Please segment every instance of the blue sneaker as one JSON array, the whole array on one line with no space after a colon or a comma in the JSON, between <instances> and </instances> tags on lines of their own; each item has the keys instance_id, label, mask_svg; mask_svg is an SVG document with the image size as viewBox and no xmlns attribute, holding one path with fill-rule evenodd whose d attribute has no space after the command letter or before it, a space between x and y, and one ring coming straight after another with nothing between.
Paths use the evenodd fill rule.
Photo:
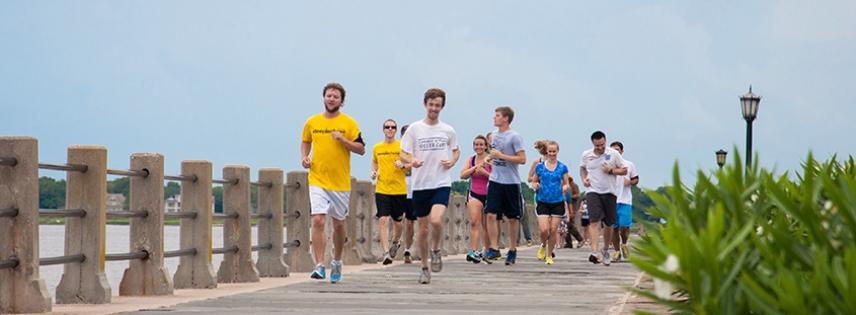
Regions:
<instances>
[{"instance_id":1,"label":"blue sneaker","mask_svg":"<svg viewBox=\"0 0 856 315\"><path fill-rule=\"evenodd\" d=\"M474 251L470 251L466 257L467 261L470 261L476 264L480 263L481 261L481 259L478 254Z\"/></svg>"},{"instance_id":2,"label":"blue sneaker","mask_svg":"<svg viewBox=\"0 0 856 315\"><path fill-rule=\"evenodd\" d=\"M326 277L326 271L323 263L316 265L315 270L312 272L311 277L313 279L325 279Z\"/></svg>"},{"instance_id":3,"label":"blue sneaker","mask_svg":"<svg viewBox=\"0 0 856 315\"><path fill-rule=\"evenodd\" d=\"M330 282L334 284L340 281L342 275L341 271L342 267L342 263L340 262L333 262L331 263L331 267Z\"/></svg>"},{"instance_id":4,"label":"blue sneaker","mask_svg":"<svg viewBox=\"0 0 856 315\"><path fill-rule=\"evenodd\" d=\"M516 261L516 251L508 251L507 254L505 265L514 265Z\"/></svg>"}]
</instances>

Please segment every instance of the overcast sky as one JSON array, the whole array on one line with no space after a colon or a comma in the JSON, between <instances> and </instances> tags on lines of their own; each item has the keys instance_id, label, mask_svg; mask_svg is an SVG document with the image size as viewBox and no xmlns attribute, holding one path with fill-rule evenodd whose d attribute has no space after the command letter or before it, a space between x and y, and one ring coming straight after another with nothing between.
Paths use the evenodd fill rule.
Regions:
<instances>
[{"instance_id":1,"label":"overcast sky","mask_svg":"<svg viewBox=\"0 0 856 315\"><path fill-rule=\"evenodd\" d=\"M523 136L530 161L537 156L532 145L536 139L554 139L561 144L560 159L570 165L576 180L581 151L591 147L590 134L597 129L606 132L608 141L621 140L626 146L625 158L636 163L642 186L653 189L669 183L675 161L690 182L697 169L716 169L714 150L726 149L731 164L735 145L744 155L746 124L742 117L738 96L752 90L763 97L755 125L754 146L762 166L783 171L797 169L810 150L821 159L854 154L856 103L856 1L735 1L730 3L693 1L242 1L0 1L0 135L30 135L38 138L41 162L65 163L68 145L95 144L107 147L110 168L127 169L132 152L158 152L165 155L167 174L179 174L181 160L212 160L215 178L222 178L222 167L228 164L249 164L254 180L260 167L300 170L300 134L306 118L323 111L322 86L334 80L347 88L345 112L358 120L368 147L367 155L352 158L353 175L362 180L370 177L370 146L382 140L382 121L392 117L402 125L424 118L423 92L430 87L442 87L449 95L441 119L456 128L463 156L472 155L471 139L492 130L494 108L506 104L517 111L512 126ZM64 173L43 171L43 175L62 178Z\"/></svg>"}]
</instances>

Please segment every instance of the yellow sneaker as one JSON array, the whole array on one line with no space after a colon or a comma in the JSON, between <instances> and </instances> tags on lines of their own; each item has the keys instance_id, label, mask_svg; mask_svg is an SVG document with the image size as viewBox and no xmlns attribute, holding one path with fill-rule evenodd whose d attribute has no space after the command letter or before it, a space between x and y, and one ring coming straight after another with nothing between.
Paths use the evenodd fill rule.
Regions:
<instances>
[{"instance_id":1,"label":"yellow sneaker","mask_svg":"<svg viewBox=\"0 0 856 315\"><path fill-rule=\"evenodd\" d=\"M543 244L542 246L540 246L537 256L538 260L544 260L546 255L546 248Z\"/></svg>"},{"instance_id":2,"label":"yellow sneaker","mask_svg":"<svg viewBox=\"0 0 856 315\"><path fill-rule=\"evenodd\" d=\"M613 262L619 262L621 260L621 256L619 251L617 251L613 253L613 256L611 260Z\"/></svg>"},{"instance_id":3,"label":"yellow sneaker","mask_svg":"<svg viewBox=\"0 0 856 315\"><path fill-rule=\"evenodd\" d=\"M625 244L621 246L621 249L622 255L624 259L628 259L629 257L629 250L627 245Z\"/></svg>"},{"instance_id":4,"label":"yellow sneaker","mask_svg":"<svg viewBox=\"0 0 856 315\"><path fill-rule=\"evenodd\" d=\"M552 257L546 257L546 265L551 265L553 264L553 260Z\"/></svg>"}]
</instances>

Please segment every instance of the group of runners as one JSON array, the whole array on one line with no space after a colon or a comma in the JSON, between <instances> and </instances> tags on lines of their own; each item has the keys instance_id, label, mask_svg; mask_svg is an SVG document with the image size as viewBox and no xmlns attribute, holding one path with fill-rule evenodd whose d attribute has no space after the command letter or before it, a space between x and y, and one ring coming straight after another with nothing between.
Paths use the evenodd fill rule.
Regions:
<instances>
[{"instance_id":1,"label":"group of runners","mask_svg":"<svg viewBox=\"0 0 856 315\"><path fill-rule=\"evenodd\" d=\"M411 263L414 231L421 264L419 283L429 284L432 274L443 269L441 246L445 213L451 192L451 171L461 156L455 129L440 120L440 114L445 107L446 95L442 89L430 88L424 94L425 119L401 127L400 141L395 139L399 126L394 119L386 119L382 124L384 140L373 146L370 178L377 181L375 194L380 241L384 253L383 264L392 264L404 240L404 263ZM345 89L339 83L329 83L322 90L325 111L309 118L304 127L301 146L302 166L309 169L309 186L312 221L312 250L317 264L310 277L326 280L325 256L326 238L324 226L328 215L332 222L333 257L330 266L330 283L337 283L342 277L342 256L345 239L344 221L347 216L350 193L350 153L365 154L365 143L357 123L339 110L345 102ZM469 180L467 208L470 216L469 228L471 248L466 260L477 263L502 260L498 245L502 219L508 223L509 244L505 257L505 265L514 265L517 257L517 237L524 208L518 167L527 162L522 136L509 127L514 118L513 108L502 106L495 109L494 126L498 129L473 139L474 155L466 158L459 177ZM589 261L606 265L629 254L626 244L630 225L630 186L638 183L635 166L621 157L623 145L617 141L607 148L605 134L597 130L591 137L593 148L582 153L579 175L585 188L592 253ZM567 165L557 160L559 144L551 140L538 140L535 147L542 156L533 162L528 179L537 193L536 202L541 246L536 257L552 266L560 221L566 220L572 224L580 194ZM604 248L598 248L601 225L603 226ZM609 243L615 247L615 255L609 255ZM389 235L390 218L393 225L393 236ZM613 225L621 232L613 235ZM479 235L479 228L488 235Z\"/></svg>"}]
</instances>

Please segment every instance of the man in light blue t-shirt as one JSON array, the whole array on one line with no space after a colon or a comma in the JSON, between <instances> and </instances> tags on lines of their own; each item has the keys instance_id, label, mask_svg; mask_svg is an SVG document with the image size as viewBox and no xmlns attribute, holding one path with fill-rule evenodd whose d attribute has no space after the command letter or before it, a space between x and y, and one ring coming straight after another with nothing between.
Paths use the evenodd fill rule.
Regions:
<instances>
[{"instance_id":1,"label":"man in light blue t-shirt","mask_svg":"<svg viewBox=\"0 0 856 315\"><path fill-rule=\"evenodd\" d=\"M497 222L497 215L503 214L508 218L509 248L505 265L513 265L516 261L516 242L519 229L519 219L522 215L523 205L520 187L521 180L519 175L518 166L527 162L522 137L509 127L514 117L514 112L510 107L504 106L495 109L494 124L498 129L493 135L490 156L493 161L493 168L490 175L485 212L489 236L492 244L498 244L499 232ZM501 255L497 249L489 248L485 250L484 260L498 260Z\"/></svg>"}]
</instances>

